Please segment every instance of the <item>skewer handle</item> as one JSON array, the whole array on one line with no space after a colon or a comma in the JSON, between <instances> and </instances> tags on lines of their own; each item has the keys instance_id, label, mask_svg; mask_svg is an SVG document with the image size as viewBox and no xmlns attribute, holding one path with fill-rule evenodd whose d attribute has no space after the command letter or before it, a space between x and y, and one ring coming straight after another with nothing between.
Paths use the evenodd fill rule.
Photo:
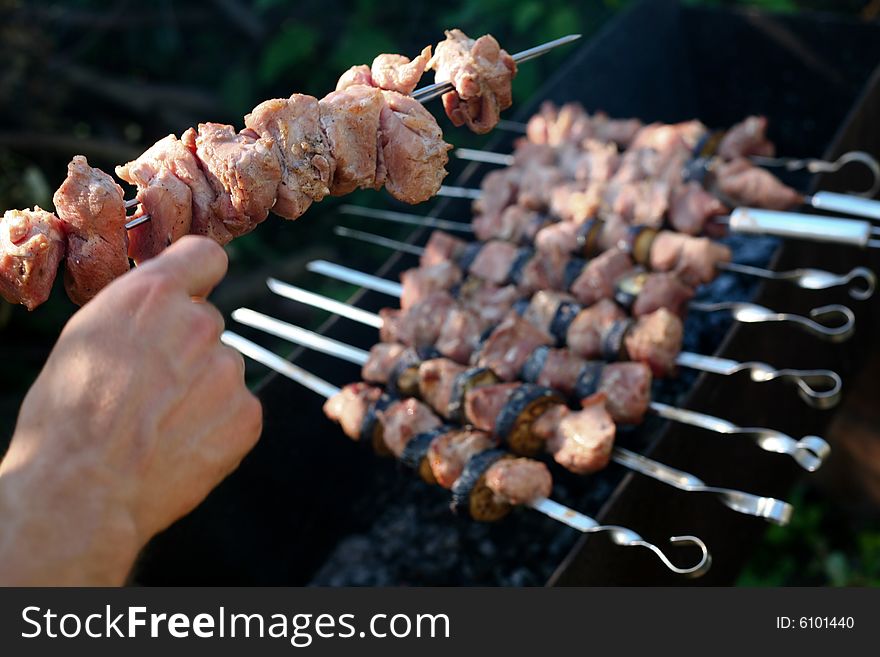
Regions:
<instances>
[{"instance_id":1,"label":"skewer handle","mask_svg":"<svg viewBox=\"0 0 880 657\"><path fill-rule=\"evenodd\" d=\"M809 197L808 201L812 207L820 210L867 218L876 221L880 221L880 201L832 192L820 191Z\"/></svg>"},{"instance_id":2,"label":"skewer handle","mask_svg":"<svg viewBox=\"0 0 880 657\"><path fill-rule=\"evenodd\" d=\"M852 245L864 248L872 245L872 232L870 223L862 220L847 219L749 208L737 208L731 214L729 220L730 229L735 232L751 234L770 235L786 238L803 239L813 241Z\"/></svg>"}]
</instances>

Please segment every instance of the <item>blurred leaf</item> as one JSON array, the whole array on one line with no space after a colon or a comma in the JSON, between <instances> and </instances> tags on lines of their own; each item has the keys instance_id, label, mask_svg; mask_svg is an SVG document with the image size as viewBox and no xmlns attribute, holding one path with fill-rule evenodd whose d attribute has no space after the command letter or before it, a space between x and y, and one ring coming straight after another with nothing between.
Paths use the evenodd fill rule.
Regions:
<instances>
[{"instance_id":1,"label":"blurred leaf","mask_svg":"<svg viewBox=\"0 0 880 657\"><path fill-rule=\"evenodd\" d=\"M259 67L260 80L265 83L270 83L275 81L283 75L300 66L312 53L318 39L317 31L299 23L285 25L281 32L272 38L264 52Z\"/></svg>"}]
</instances>

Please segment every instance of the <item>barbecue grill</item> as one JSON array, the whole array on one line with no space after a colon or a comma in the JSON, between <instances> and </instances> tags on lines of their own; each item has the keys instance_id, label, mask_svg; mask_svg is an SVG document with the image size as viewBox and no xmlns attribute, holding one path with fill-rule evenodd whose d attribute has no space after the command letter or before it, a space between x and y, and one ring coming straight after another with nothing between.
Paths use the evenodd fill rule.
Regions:
<instances>
[{"instance_id":1,"label":"barbecue grill","mask_svg":"<svg viewBox=\"0 0 880 657\"><path fill-rule=\"evenodd\" d=\"M268 376L258 388L266 412L263 439L237 472L210 496L203 506L150 543L133 577L138 583L321 584L585 584L682 583L657 565L652 555L618 549L602 536L579 537L544 518L518 513L497 526L475 525L448 515L444 493L427 488L392 462L380 459L339 436L323 415L318 398L279 376ZM519 105L515 119L526 119L543 100L579 100L590 110L601 108L613 115L672 122L697 116L710 126L730 125L747 113L764 113L771 119L771 138L786 155L834 157L852 148L880 153L880 129L870 120L880 114L880 28L822 16L775 16L753 12L691 9L672 2L646 2L623 14L590 43L576 51L531 102ZM714 567L699 583L730 584L766 526L759 520L734 514L707 498L668 490L654 482L610 468L585 480L560 473L562 500L602 521L630 526L661 545L671 535L696 534L706 541L713 553ZM694 429L651 420L628 445L714 483L783 498L800 472L792 460L756 451L750 441L722 438ZM705 319L687 339L701 339L700 351L738 359L761 360L794 367L830 367L851 381L868 349L878 308L846 299L858 315L858 335L843 346L824 343L781 326L743 327L718 318ZM681 376L667 394L687 393L678 403L749 426L775 426L795 436L821 433L830 413L807 408L785 387L748 385L743 378ZM736 253L777 270L807 265L840 272L873 262L870 254L848 248L740 237ZM779 284L759 287L745 280L738 289L718 289L718 295L737 294L766 306L799 311L844 299L842 289L809 293ZM309 352L296 353L296 362L331 381L344 382L359 379L357 368ZM351 344L368 347L375 339L374 329L330 320L322 332ZM868 187L854 169L821 180L822 188L843 191ZM467 201L448 199L436 205L433 213L445 217L470 217ZM475 187L487 168L475 163L465 165L454 184ZM397 253L377 274L390 278L414 263ZM358 293L357 305L375 311L389 299L375 293ZM501 153L510 150L512 135L497 134L488 147ZM803 190L820 182L801 177L791 182ZM414 243L424 235L418 230L409 237Z\"/></svg>"}]
</instances>

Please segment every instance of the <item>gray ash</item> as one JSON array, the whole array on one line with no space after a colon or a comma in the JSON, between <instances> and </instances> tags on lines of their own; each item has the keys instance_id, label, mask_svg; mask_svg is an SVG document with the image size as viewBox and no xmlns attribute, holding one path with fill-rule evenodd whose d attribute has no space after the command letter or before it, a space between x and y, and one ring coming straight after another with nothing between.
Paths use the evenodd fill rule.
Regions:
<instances>
[{"instance_id":1,"label":"gray ash","mask_svg":"<svg viewBox=\"0 0 880 657\"><path fill-rule=\"evenodd\" d=\"M384 510L369 527L340 541L310 582L319 586L391 586L486 585L519 586L543 585L581 534L529 509L517 509L498 524L486 524L455 517L449 510L449 492L425 484L402 468L376 467L373 474L381 499L371 498L370 505ZM625 474L624 468L611 464L606 470L588 477L577 477L553 465L555 500L594 517ZM728 313L691 312L685 323L684 350L712 354L728 331L732 320ZM754 297L759 280L749 277L726 273L699 289L696 299L703 301L747 301ZM731 236L723 240L732 248L735 262L757 266L766 266L779 242L775 239L749 236ZM678 377L654 382L653 399L676 405L694 384L697 372L682 370ZM641 427L620 431L619 443L636 450L646 446L663 422L649 418Z\"/></svg>"}]
</instances>

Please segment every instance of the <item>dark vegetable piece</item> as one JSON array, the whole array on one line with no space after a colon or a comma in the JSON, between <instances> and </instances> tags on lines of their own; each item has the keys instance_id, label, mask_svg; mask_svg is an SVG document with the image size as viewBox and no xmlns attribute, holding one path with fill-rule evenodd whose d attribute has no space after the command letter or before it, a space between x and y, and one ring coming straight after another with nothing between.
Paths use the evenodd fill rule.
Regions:
<instances>
[{"instance_id":1,"label":"dark vegetable piece","mask_svg":"<svg viewBox=\"0 0 880 657\"><path fill-rule=\"evenodd\" d=\"M500 459L512 457L505 451L500 449L490 449L482 452L474 456L467 462L461 475L452 488L452 510L456 513L464 515L478 521L487 522L493 522L501 519L510 512L511 506L505 502L500 502L496 497L494 492L486 485L485 474L489 467Z\"/></svg>"}]
</instances>

